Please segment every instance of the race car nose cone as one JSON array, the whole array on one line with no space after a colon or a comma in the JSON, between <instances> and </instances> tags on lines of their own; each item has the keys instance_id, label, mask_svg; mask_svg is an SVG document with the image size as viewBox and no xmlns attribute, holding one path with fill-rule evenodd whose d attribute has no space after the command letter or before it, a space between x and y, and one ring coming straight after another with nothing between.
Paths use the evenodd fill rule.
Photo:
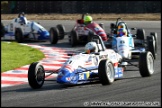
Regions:
<instances>
[{"instance_id":1,"label":"race car nose cone","mask_svg":"<svg viewBox=\"0 0 162 108\"><path fill-rule=\"evenodd\" d=\"M62 69L58 74L57 78L57 82L60 83L67 83L71 80L69 71L66 69Z\"/></svg>"}]
</instances>

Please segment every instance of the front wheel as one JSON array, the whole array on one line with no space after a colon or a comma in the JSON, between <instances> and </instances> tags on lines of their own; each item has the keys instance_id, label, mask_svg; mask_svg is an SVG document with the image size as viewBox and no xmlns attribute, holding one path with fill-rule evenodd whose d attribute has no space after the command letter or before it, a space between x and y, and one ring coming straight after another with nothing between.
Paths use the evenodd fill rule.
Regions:
<instances>
[{"instance_id":1,"label":"front wheel","mask_svg":"<svg viewBox=\"0 0 162 108\"><path fill-rule=\"evenodd\" d=\"M99 64L98 70L99 80L101 81L102 85L108 85L113 83L114 81L115 76L115 72L113 64L110 60L104 59L105 60L101 60Z\"/></svg>"},{"instance_id":2,"label":"front wheel","mask_svg":"<svg viewBox=\"0 0 162 108\"><path fill-rule=\"evenodd\" d=\"M154 59L152 53L148 51L149 52L141 53L140 52L139 65L139 70L142 77L146 77L151 76L154 72Z\"/></svg>"},{"instance_id":3,"label":"front wheel","mask_svg":"<svg viewBox=\"0 0 162 108\"><path fill-rule=\"evenodd\" d=\"M137 33L136 36L137 34L137 39L143 40L143 42L146 38L145 34L145 30L143 29L137 29Z\"/></svg>"},{"instance_id":4,"label":"front wheel","mask_svg":"<svg viewBox=\"0 0 162 108\"><path fill-rule=\"evenodd\" d=\"M56 27L52 27L52 29L51 27L49 33L50 31L50 43L53 44L57 44L58 40L59 33L57 28Z\"/></svg>"},{"instance_id":5,"label":"front wheel","mask_svg":"<svg viewBox=\"0 0 162 108\"><path fill-rule=\"evenodd\" d=\"M23 37L23 33L21 29L22 28L16 28L15 33L15 38L18 43L22 43L24 41Z\"/></svg>"},{"instance_id":6,"label":"front wheel","mask_svg":"<svg viewBox=\"0 0 162 108\"><path fill-rule=\"evenodd\" d=\"M45 71L42 65L38 62L36 62L32 63L29 67L28 74L28 80L29 84L33 89L37 89L42 87L44 83L45 75Z\"/></svg>"}]
</instances>

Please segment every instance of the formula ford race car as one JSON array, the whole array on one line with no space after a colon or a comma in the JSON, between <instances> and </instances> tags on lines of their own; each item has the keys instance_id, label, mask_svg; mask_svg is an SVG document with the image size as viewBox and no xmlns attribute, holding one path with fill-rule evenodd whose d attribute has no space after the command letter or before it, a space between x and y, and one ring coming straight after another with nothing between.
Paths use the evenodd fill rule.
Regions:
<instances>
[{"instance_id":1,"label":"formula ford race car","mask_svg":"<svg viewBox=\"0 0 162 108\"><path fill-rule=\"evenodd\" d=\"M92 40L91 39L91 38L94 33L101 36L104 41L107 40L107 36L105 30L104 32L104 28L103 23L98 24L98 23L93 22L90 24L89 24L86 26L83 21L83 18L85 14L83 14L81 19L77 20L76 23L73 28L70 32L66 32L65 29L66 28L62 25L60 24L56 26L58 27L51 27L50 30L50 35L51 39L50 37L51 44L57 44L57 43L59 39L63 39L64 37L64 35L68 35L69 40L69 44L70 43L72 47L78 45L80 43L86 43Z\"/></svg>"},{"instance_id":2,"label":"formula ford race car","mask_svg":"<svg viewBox=\"0 0 162 108\"><path fill-rule=\"evenodd\" d=\"M48 81L49 80L44 78L49 77L44 74L46 73L50 73L50 75L54 73L58 73L57 80L56 78L57 83L61 84L70 85L74 85L88 83L98 80L99 81L104 85L108 85L113 83L116 79L119 79L123 77L125 71L123 66L122 63L124 59L122 56L111 49L106 49L106 48L100 36L98 35L94 35L92 39L93 42L96 42L98 48L98 52L88 54L84 52L77 54L72 55L62 66L61 68L57 70L51 71L44 70L44 68L42 64L38 62L31 63L29 67L28 74L28 82L31 88L36 89L41 88L46 80ZM139 59L135 59L138 64L139 71L142 77L146 77L151 76L154 72L154 58L151 52L149 51L144 51L146 52L141 52L140 55ZM128 49L124 51L128 53L126 54L129 54Z\"/></svg>"},{"instance_id":3,"label":"formula ford race car","mask_svg":"<svg viewBox=\"0 0 162 108\"><path fill-rule=\"evenodd\" d=\"M124 48L130 51L131 51L131 55L129 56L135 56L133 57L137 56L136 57L142 52L140 51L150 51L153 55L156 60L157 52L157 34L156 32L152 32L151 31L150 36L146 36L145 34L145 30L143 29L137 29L136 34L132 34L131 31L132 30L136 30L136 28L134 28L128 29L128 28L127 24L123 21L122 20L121 18L118 18L116 22L116 24L112 23L111 24L110 28L111 30L109 36L108 34L109 39L105 44L107 48L111 48L115 50L115 51L119 53L119 51L117 50L119 50L121 45L123 45L127 46ZM121 25L124 26L127 32L127 33L126 37L121 37L117 35L117 32L119 28L117 28ZM130 44L128 46L124 44L128 44L126 43ZM128 58L130 57L125 57Z\"/></svg>"},{"instance_id":4,"label":"formula ford race car","mask_svg":"<svg viewBox=\"0 0 162 108\"><path fill-rule=\"evenodd\" d=\"M20 43L24 41L25 40L36 40L40 41L38 40L44 41L49 40L49 35L50 37L48 30L47 30L42 26L36 22L32 21L27 21L27 19L25 23L21 21L21 20L19 17L14 19L7 25L5 27L1 21L1 39L4 40L15 40Z\"/></svg>"}]
</instances>

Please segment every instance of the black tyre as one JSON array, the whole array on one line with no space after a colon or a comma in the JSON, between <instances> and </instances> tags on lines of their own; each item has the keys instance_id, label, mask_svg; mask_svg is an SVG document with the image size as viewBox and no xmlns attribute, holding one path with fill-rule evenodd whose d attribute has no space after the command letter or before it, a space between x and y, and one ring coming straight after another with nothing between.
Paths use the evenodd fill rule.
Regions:
<instances>
[{"instance_id":1,"label":"black tyre","mask_svg":"<svg viewBox=\"0 0 162 108\"><path fill-rule=\"evenodd\" d=\"M50 31L50 43L53 44L57 44L59 35L59 32L57 28L56 27L52 27L52 29L51 27L49 33Z\"/></svg>"},{"instance_id":2,"label":"black tyre","mask_svg":"<svg viewBox=\"0 0 162 108\"><path fill-rule=\"evenodd\" d=\"M102 60L101 60L99 64L98 70L99 80L101 81L102 85L108 85L113 83L114 81L115 76L115 72L114 67L112 62L106 59Z\"/></svg>"},{"instance_id":3,"label":"black tyre","mask_svg":"<svg viewBox=\"0 0 162 108\"><path fill-rule=\"evenodd\" d=\"M137 29L137 33L136 36L137 34L137 39L144 40L146 39L145 32L145 30L143 29Z\"/></svg>"},{"instance_id":4,"label":"black tyre","mask_svg":"<svg viewBox=\"0 0 162 108\"><path fill-rule=\"evenodd\" d=\"M64 39L65 31L65 27L62 25L60 24L56 26L59 32L59 39Z\"/></svg>"},{"instance_id":5,"label":"black tyre","mask_svg":"<svg viewBox=\"0 0 162 108\"><path fill-rule=\"evenodd\" d=\"M140 53L139 64L139 70L142 77L146 77L151 76L154 72L154 60L153 56L151 52L148 51L144 53Z\"/></svg>"},{"instance_id":6,"label":"black tyre","mask_svg":"<svg viewBox=\"0 0 162 108\"><path fill-rule=\"evenodd\" d=\"M36 62L32 63L29 67L28 74L28 80L29 84L33 89L37 89L42 87L44 83L45 76L45 72L43 67L40 63Z\"/></svg>"},{"instance_id":7,"label":"black tyre","mask_svg":"<svg viewBox=\"0 0 162 108\"><path fill-rule=\"evenodd\" d=\"M23 36L23 32L22 32L21 28L16 28L15 33L15 38L18 43L22 43L24 40Z\"/></svg>"},{"instance_id":8,"label":"black tyre","mask_svg":"<svg viewBox=\"0 0 162 108\"><path fill-rule=\"evenodd\" d=\"M73 47L77 45L78 43L78 37L76 31L72 30L71 32L70 39L71 37L70 41L71 39L70 43L71 41L71 46Z\"/></svg>"},{"instance_id":9,"label":"black tyre","mask_svg":"<svg viewBox=\"0 0 162 108\"><path fill-rule=\"evenodd\" d=\"M154 58L155 60L156 58L156 56L155 51L156 53L155 48L155 41L154 36L147 36L147 51L150 51L152 54Z\"/></svg>"},{"instance_id":10,"label":"black tyre","mask_svg":"<svg viewBox=\"0 0 162 108\"><path fill-rule=\"evenodd\" d=\"M157 34L156 32L151 32L150 35L153 36L154 36L155 42L155 55L157 55L157 50L158 46L156 45L158 45Z\"/></svg>"},{"instance_id":11,"label":"black tyre","mask_svg":"<svg viewBox=\"0 0 162 108\"><path fill-rule=\"evenodd\" d=\"M2 38L5 34L5 29L3 23L1 21L1 36Z\"/></svg>"}]
</instances>

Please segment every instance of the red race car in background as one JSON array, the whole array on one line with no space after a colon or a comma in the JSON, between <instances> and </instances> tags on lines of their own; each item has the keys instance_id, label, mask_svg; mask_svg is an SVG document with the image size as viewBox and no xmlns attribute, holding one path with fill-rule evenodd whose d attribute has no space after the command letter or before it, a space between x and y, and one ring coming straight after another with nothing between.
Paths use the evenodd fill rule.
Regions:
<instances>
[{"instance_id":1,"label":"red race car in background","mask_svg":"<svg viewBox=\"0 0 162 108\"><path fill-rule=\"evenodd\" d=\"M81 19L76 20L76 23L73 28L70 32L65 32L65 27L62 25L61 24L59 30L58 27L54 27L50 28L50 38L51 36L50 40L51 44L56 44L58 40L64 38L58 38L60 37L59 31L63 35L68 35L69 39L69 42L71 45L73 47L80 43L86 43L90 41L91 41L92 35L96 34L100 36L101 36L101 37L103 41L107 41L108 40L107 35L104 29L103 23L97 24L99 23L93 22L87 25L85 25L83 19L85 14L83 14ZM61 37L65 37L63 36L61 36Z\"/></svg>"}]
</instances>

